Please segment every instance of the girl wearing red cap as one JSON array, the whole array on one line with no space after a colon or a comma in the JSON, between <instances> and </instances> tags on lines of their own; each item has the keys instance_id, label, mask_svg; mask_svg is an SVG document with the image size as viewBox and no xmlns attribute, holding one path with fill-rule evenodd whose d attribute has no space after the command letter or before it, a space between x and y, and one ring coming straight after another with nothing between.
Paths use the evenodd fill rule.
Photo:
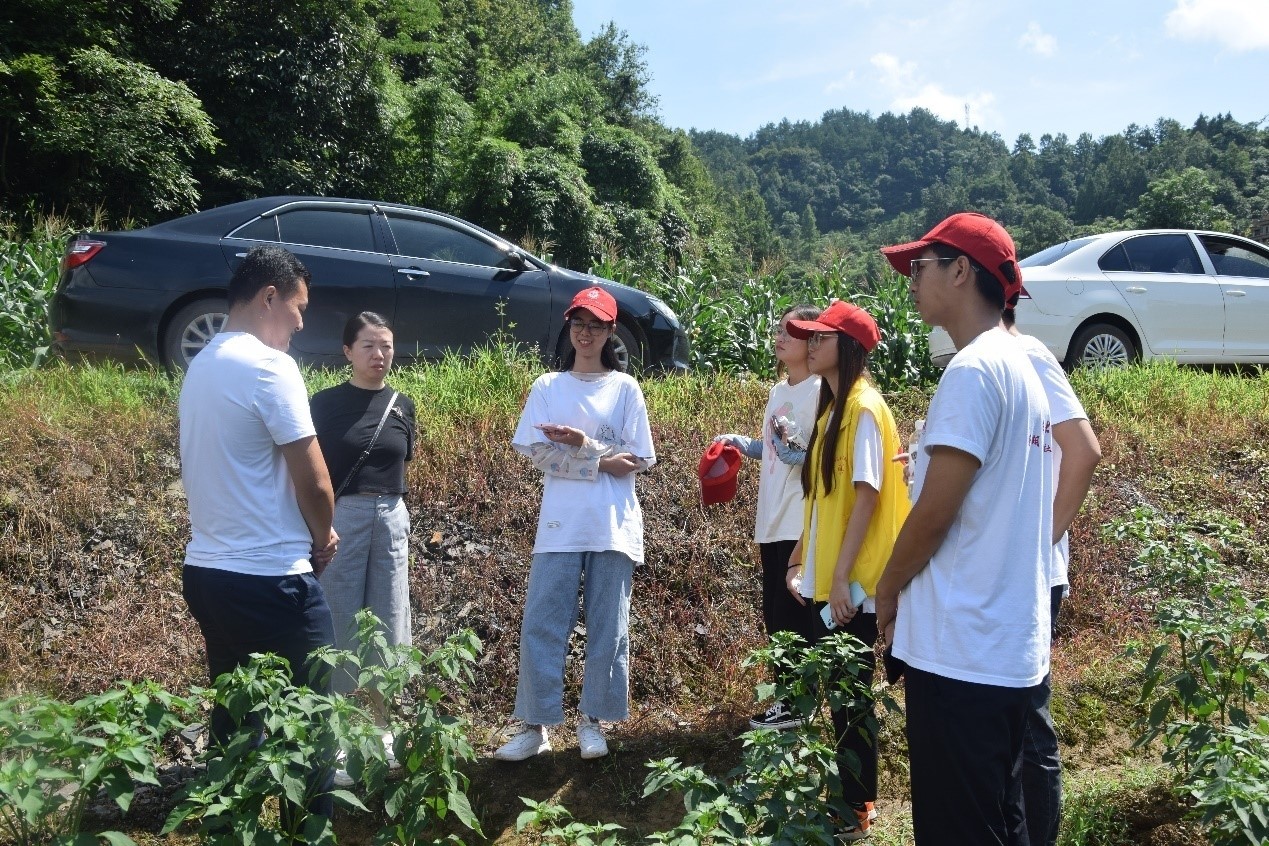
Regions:
<instances>
[{"instance_id":1,"label":"girl wearing red cap","mask_svg":"<svg viewBox=\"0 0 1269 846\"><path fill-rule=\"evenodd\" d=\"M724 434L715 439L732 444L746 457L761 461L755 530L762 566L762 619L768 636L786 630L807 638L805 611L784 586L787 565L802 529L802 492L799 472L804 461L807 440L815 422L820 380L808 369L806 340L789 334L788 325L791 320L814 320L822 310L810 305L798 305L781 317L774 338L774 354L786 377L772 387L764 415L762 438L754 438L738 434ZM750 727L781 730L799 726L804 720L779 698L766 711L751 718Z\"/></svg>"},{"instance_id":2,"label":"girl wearing red cap","mask_svg":"<svg viewBox=\"0 0 1269 846\"><path fill-rule=\"evenodd\" d=\"M642 514L635 490L635 475L656 463L644 398L636 380L620 371L612 341L618 309L612 296L597 285L579 292L565 313L571 345L560 372L546 373L534 382L512 442L544 475L543 493L522 624L519 674L514 715L525 724L523 729L492 754L499 760L520 761L552 748L545 726L564 723L563 680L569 637L578 620L578 590L581 585L586 628L586 652L577 734L582 759L606 756L608 748L601 724L628 718L629 650L628 626L633 568L644 559Z\"/></svg>"},{"instance_id":3,"label":"girl wearing red cap","mask_svg":"<svg viewBox=\"0 0 1269 846\"><path fill-rule=\"evenodd\" d=\"M893 414L866 374L868 355L881 339L875 321L860 307L838 300L813 321L789 321L789 334L808 340L808 368L821 378L817 420L802 470L804 498L803 533L790 558L786 585L799 602L814 610L809 619L810 641L815 643L839 629L848 632L870 648L861 658L860 682L871 687L874 660L871 650L878 637L874 599L876 586L910 506L901 470L890 458L902 450ZM832 712L843 796L829 798L843 822L836 836L842 841L859 840L868 835L878 783L876 736L866 725L867 714L842 707Z\"/></svg>"}]
</instances>

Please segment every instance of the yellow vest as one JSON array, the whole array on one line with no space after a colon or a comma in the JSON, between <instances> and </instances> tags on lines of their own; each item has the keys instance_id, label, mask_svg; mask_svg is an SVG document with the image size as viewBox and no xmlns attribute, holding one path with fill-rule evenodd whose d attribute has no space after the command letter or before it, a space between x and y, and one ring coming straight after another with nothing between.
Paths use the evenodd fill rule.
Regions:
<instances>
[{"instance_id":1,"label":"yellow vest","mask_svg":"<svg viewBox=\"0 0 1269 846\"><path fill-rule=\"evenodd\" d=\"M877 583L891 554L895 540L911 508L901 466L890 459L901 451L900 439L892 413L879 392L864 379L859 378L848 393L837 447L838 455L834 465L833 488L830 494L822 493L821 458L831 405L817 421L815 445L807 458L811 472L811 494L804 499L803 544L814 543L815 581L814 599L825 602L829 597L835 569L856 495L853 479L853 449L861 411L870 411L881 434L883 463L881 490L865 539L852 569L852 580L859 581L869 596L875 596ZM817 534L811 539L810 529L812 510L817 507Z\"/></svg>"}]
</instances>

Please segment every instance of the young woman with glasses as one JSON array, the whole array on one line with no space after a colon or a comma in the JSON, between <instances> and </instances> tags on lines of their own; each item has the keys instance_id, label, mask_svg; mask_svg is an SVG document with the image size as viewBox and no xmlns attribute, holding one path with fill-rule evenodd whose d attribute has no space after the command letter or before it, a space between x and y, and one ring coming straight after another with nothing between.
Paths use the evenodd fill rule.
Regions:
<instances>
[{"instance_id":1,"label":"young woman with glasses","mask_svg":"<svg viewBox=\"0 0 1269 846\"><path fill-rule=\"evenodd\" d=\"M876 586L909 508L902 470L892 458L902 450L893 414L867 376L868 355L881 339L874 319L860 307L838 300L814 320L789 322L789 334L807 340L809 370L821 378L818 413L801 476L804 495L803 531L788 563L787 586L794 598L808 609L809 640L814 644L841 629L868 646L857 680L870 692L874 661L872 649L878 637L874 599ZM877 746L871 711L843 706L832 712L843 795L829 797L834 814L842 820L836 835L840 841L856 841L868 835L877 788Z\"/></svg>"},{"instance_id":2,"label":"young woman with glasses","mask_svg":"<svg viewBox=\"0 0 1269 846\"><path fill-rule=\"evenodd\" d=\"M601 722L617 722L628 718L629 656L628 620L634 567L643 561L643 523L634 477L656 463L644 398L635 379L619 370L612 340L618 310L612 296L597 285L579 292L565 313L571 347L560 372L546 373L534 382L513 439L513 449L528 457L544 475L543 494L522 622L519 673L514 714L525 727L492 754L497 760L520 761L552 748L546 727L564 722L563 695L564 667L569 637L577 621L579 584L586 627L586 653L577 729L581 758L594 759L609 753Z\"/></svg>"},{"instance_id":3,"label":"young woman with glasses","mask_svg":"<svg viewBox=\"0 0 1269 846\"><path fill-rule=\"evenodd\" d=\"M761 462L754 540L758 543L762 569L762 618L768 637L785 630L807 638L804 609L791 596L785 587L786 567L802 529L802 490L799 476L809 435L814 426L820 379L808 370L806 340L791 336L787 329L790 320L814 320L821 310L811 305L798 305L780 317L774 336L774 353L783 378L771 388L762 423L762 434L758 439L739 434L723 434L715 438L732 444L745 456ZM802 716L794 713L788 703L778 697L770 707L750 720L750 727L780 730L796 727L804 721Z\"/></svg>"}]
</instances>

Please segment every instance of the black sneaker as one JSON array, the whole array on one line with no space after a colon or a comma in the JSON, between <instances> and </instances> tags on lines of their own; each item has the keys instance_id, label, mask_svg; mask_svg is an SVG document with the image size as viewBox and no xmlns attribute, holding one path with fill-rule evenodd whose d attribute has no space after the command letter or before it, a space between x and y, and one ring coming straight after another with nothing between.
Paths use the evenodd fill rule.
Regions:
<instances>
[{"instance_id":1,"label":"black sneaker","mask_svg":"<svg viewBox=\"0 0 1269 846\"><path fill-rule=\"evenodd\" d=\"M798 727L804 724L805 719L794 714L785 703L777 701L766 711L751 718L750 723L751 728L756 729L786 730Z\"/></svg>"}]
</instances>

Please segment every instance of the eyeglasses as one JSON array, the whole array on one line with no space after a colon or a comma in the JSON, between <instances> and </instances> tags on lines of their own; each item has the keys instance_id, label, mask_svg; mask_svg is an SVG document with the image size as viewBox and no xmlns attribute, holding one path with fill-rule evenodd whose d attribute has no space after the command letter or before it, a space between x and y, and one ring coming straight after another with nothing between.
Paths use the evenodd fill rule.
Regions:
<instances>
[{"instance_id":1,"label":"eyeglasses","mask_svg":"<svg viewBox=\"0 0 1269 846\"><path fill-rule=\"evenodd\" d=\"M787 326L780 325L782 326L776 326L772 328L772 337L776 339L783 337L792 337L788 331Z\"/></svg>"},{"instance_id":2,"label":"eyeglasses","mask_svg":"<svg viewBox=\"0 0 1269 846\"><path fill-rule=\"evenodd\" d=\"M941 264L949 262L955 261L957 257L940 257L938 258L914 259L910 261L910 277L912 281L916 281L921 271L921 265L932 262Z\"/></svg>"},{"instance_id":3,"label":"eyeglasses","mask_svg":"<svg viewBox=\"0 0 1269 846\"><path fill-rule=\"evenodd\" d=\"M813 350L819 347L823 340L834 336L838 333L830 332L818 332L809 336L807 340L808 349Z\"/></svg>"},{"instance_id":4,"label":"eyeglasses","mask_svg":"<svg viewBox=\"0 0 1269 846\"><path fill-rule=\"evenodd\" d=\"M604 332L609 328L609 324L600 322L588 321L577 318L572 318L567 321L571 330L581 333L592 334L598 334Z\"/></svg>"}]
</instances>

